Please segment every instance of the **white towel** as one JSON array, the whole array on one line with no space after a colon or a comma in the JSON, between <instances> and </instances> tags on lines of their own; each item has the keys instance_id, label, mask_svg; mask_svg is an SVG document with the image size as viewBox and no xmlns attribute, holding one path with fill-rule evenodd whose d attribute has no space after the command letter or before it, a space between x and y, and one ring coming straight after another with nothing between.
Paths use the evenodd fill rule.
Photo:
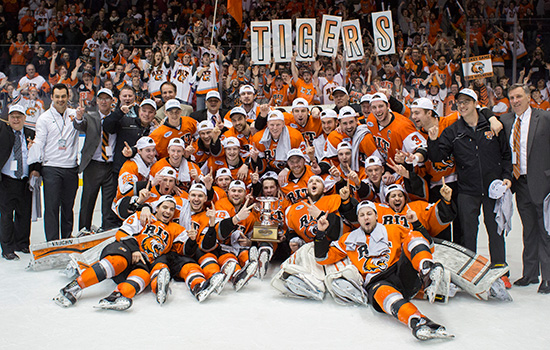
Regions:
<instances>
[{"instance_id":1,"label":"white towel","mask_svg":"<svg viewBox=\"0 0 550 350\"><path fill-rule=\"evenodd\" d=\"M513 214L513 205L512 198L513 196L511 191L508 188L501 197L497 199L495 204L494 213L496 214L495 218L497 225L497 231L501 236L504 232L505 237L511 231L512 227L511 223Z\"/></svg>"},{"instance_id":2,"label":"white towel","mask_svg":"<svg viewBox=\"0 0 550 350\"><path fill-rule=\"evenodd\" d=\"M181 182L190 182L191 180L190 176L189 167L187 160L183 158L178 170L178 181ZM216 174L212 174L213 177Z\"/></svg>"},{"instance_id":3,"label":"white towel","mask_svg":"<svg viewBox=\"0 0 550 350\"><path fill-rule=\"evenodd\" d=\"M138 168L138 173L144 177L145 179L149 179L150 167L145 164L143 160L139 154L136 154L132 159L136 164Z\"/></svg>"},{"instance_id":4,"label":"white towel","mask_svg":"<svg viewBox=\"0 0 550 350\"><path fill-rule=\"evenodd\" d=\"M543 204L543 212L544 226L546 230L546 231L550 236L550 192L545 198Z\"/></svg>"},{"instance_id":5,"label":"white towel","mask_svg":"<svg viewBox=\"0 0 550 350\"><path fill-rule=\"evenodd\" d=\"M32 194L32 211L31 216L32 222L36 222L38 218L42 218L41 201L41 189L42 177L31 176L29 180L29 187Z\"/></svg>"},{"instance_id":6,"label":"white towel","mask_svg":"<svg viewBox=\"0 0 550 350\"><path fill-rule=\"evenodd\" d=\"M289 132L287 126L284 126L281 135L280 135L277 147L275 151L275 160L280 161L286 161L288 152L291 150L291 144ZM271 134L267 128L266 128L263 133L260 143L266 148L266 150L270 148L271 143L272 139Z\"/></svg>"},{"instance_id":7,"label":"white towel","mask_svg":"<svg viewBox=\"0 0 550 350\"><path fill-rule=\"evenodd\" d=\"M359 125L356 130L354 136L353 135L351 146L352 144L352 162L351 166L352 170L357 171L355 172L359 171L359 146L364 137L368 132L369 134L369 130L367 125ZM382 159L381 156L380 159Z\"/></svg>"}]
</instances>

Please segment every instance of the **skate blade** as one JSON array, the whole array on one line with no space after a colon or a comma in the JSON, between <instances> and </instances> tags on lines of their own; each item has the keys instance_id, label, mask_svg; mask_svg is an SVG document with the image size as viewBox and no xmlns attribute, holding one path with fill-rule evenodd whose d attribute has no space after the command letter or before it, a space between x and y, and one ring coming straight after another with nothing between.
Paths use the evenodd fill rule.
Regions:
<instances>
[{"instance_id":1,"label":"skate blade","mask_svg":"<svg viewBox=\"0 0 550 350\"><path fill-rule=\"evenodd\" d=\"M269 258L268 254L264 251L265 252L260 253L259 260L259 267L256 274L257 274L260 280L263 280L267 273Z\"/></svg>"},{"instance_id":2,"label":"skate blade","mask_svg":"<svg viewBox=\"0 0 550 350\"><path fill-rule=\"evenodd\" d=\"M323 301L324 293L315 289L312 289L306 282L299 278L291 275L285 281L285 287L296 297L301 298L314 299L312 300Z\"/></svg>"},{"instance_id":3,"label":"skate blade","mask_svg":"<svg viewBox=\"0 0 550 350\"><path fill-rule=\"evenodd\" d=\"M430 279L432 282L427 288L426 286L425 292L428 298L429 302L429 303L433 304L436 300L437 292L439 289L440 285L442 282L444 272L443 268L439 267L435 267L430 273Z\"/></svg>"},{"instance_id":4,"label":"skate blade","mask_svg":"<svg viewBox=\"0 0 550 350\"><path fill-rule=\"evenodd\" d=\"M73 303L67 298L64 295L60 294L58 295L52 299L57 305L67 308L73 305Z\"/></svg>"},{"instance_id":5,"label":"skate blade","mask_svg":"<svg viewBox=\"0 0 550 350\"><path fill-rule=\"evenodd\" d=\"M216 288L216 292L219 296L223 290L228 281L230 280L234 273L236 268L236 264L238 264L234 261L229 261L231 262L226 263L226 265L223 269L222 273L224 274L224 278L221 284Z\"/></svg>"},{"instance_id":6,"label":"skate blade","mask_svg":"<svg viewBox=\"0 0 550 350\"><path fill-rule=\"evenodd\" d=\"M350 303L357 304L361 305L366 304L366 301L363 294L355 287L348 281L343 279L337 279L332 281L333 291L344 305Z\"/></svg>"},{"instance_id":7,"label":"skate blade","mask_svg":"<svg viewBox=\"0 0 550 350\"><path fill-rule=\"evenodd\" d=\"M212 276L209 281L209 286L204 290L199 292L196 297L199 302L199 303L203 301L209 297L223 282L225 276L221 273L217 273Z\"/></svg>"},{"instance_id":8,"label":"skate blade","mask_svg":"<svg viewBox=\"0 0 550 350\"><path fill-rule=\"evenodd\" d=\"M491 298L507 302L512 302L513 300L512 296L511 296L506 288L504 282L499 277L492 285L490 289L489 296Z\"/></svg>"},{"instance_id":9,"label":"skate blade","mask_svg":"<svg viewBox=\"0 0 550 350\"><path fill-rule=\"evenodd\" d=\"M94 306L95 309L112 310L119 311L123 311L128 309L131 307L132 303L131 299L125 298L120 298L116 301L117 302L111 303L107 301L100 301L98 305Z\"/></svg>"},{"instance_id":10,"label":"skate blade","mask_svg":"<svg viewBox=\"0 0 550 350\"><path fill-rule=\"evenodd\" d=\"M249 263L247 267L246 265L246 270L247 271L241 272L245 274L245 277L237 281L234 285L234 287L237 292L245 286L254 275L256 272L258 268L258 262L256 261L249 261Z\"/></svg>"},{"instance_id":11,"label":"skate blade","mask_svg":"<svg viewBox=\"0 0 550 350\"><path fill-rule=\"evenodd\" d=\"M157 277L157 288L156 299L158 303L162 306L165 302L167 298L167 295L169 291L169 287L168 286L171 278L170 273L166 270L162 269L159 273Z\"/></svg>"},{"instance_id":12,"label":"skate blade","mask_svg":"<svg viewBox=\"0 0 550 350\"><path fill-rule=\"evenodd\" d=\"M427 326L425 326L418 330L416 334L418 339L423 341L427 340L436 339L451 339L455 337L454 335L446 331L445 329L441 328L435 330Z\"/></svg>"}]
</instances>

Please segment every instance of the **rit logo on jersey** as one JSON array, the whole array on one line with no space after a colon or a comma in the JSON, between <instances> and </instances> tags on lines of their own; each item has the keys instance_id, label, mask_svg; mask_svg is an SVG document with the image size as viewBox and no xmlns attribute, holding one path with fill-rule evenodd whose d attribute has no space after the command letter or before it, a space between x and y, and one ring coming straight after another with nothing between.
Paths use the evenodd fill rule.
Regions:
<instances>
[{"instance_id":1,"label":"rit logo on jersey","mask_svg":"<svg viewBox=\"0 0 550 350\"><path fill-rule=\"evenodd\" d=\"M314 238L314 236L313 229L317 222L317 220L313 219L308 215L303 215L299 220L300 226L300 230L308 237L312 239Z\"/></svg>"},{"instance_id":2,"label":"rit logo on jersey","mask_svg":"<svg viewBox=\"0 0 550 350\"><path fill-rule=\"evenodd\" d=\"M382 154L385 160L387 157L388 151L390 147L390 143L386 140L383 138L376 136L374 136L375 142L377 148Z\"/></svg>"},{"instance_id":3,"label":"rit logo on jersey","mask_svg":"<svg viewBox=\"0 0 550 350\"><path fill-rule=\"evenodd\" d=\"M402 226L406 228L410 227L408 222L405 216L402 216L397 214L395 215L384 215L382 218L382 224L384 225L393 224L397 224Z\"/></svg>"},{"instance_id":4,"label":"rit logo on jersey","mask_svg":"<svg viewBox=\"0 0 550 350\"><path fill-rule=\"evenodd\" d=\"M287 194L287 197L293 204L298 202L299 200L308 198L307 197L307 188L300 188L302 189L297 189L292 191Z\"/></svg>"},{"instance_id":5,"label":"rit logo on jersey","mask_svg":"<svg viewBox=\"0 0 550 350\"><path fill-rule=\"evenodd\" d=\"M143 232L143 234L148 236L141 241L141 250L149 256L153 260L160 256L167 244L168 235L166 231L161 227L153 225L148 225Z\"/></svg>"}]
</instances>

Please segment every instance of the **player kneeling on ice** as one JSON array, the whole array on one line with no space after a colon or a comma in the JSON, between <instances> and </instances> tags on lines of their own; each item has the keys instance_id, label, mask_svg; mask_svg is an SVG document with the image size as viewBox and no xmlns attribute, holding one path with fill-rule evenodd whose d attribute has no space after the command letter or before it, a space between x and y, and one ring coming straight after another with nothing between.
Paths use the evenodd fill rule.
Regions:
<instances>
[{"instance_id":1,"label":"player kneeling on ice","mask_svg":"<svg viewBox=\"0 0 550 350\"><path fill-rule=\"evenodd\" d=\"M383 225L378 223L376 207L371 201L363 201L357 207L357 214L360 227L341 236L338 241L331 241L323 237L329 228L329 221L323 216L318 220L316 236L314 241L316 261L322 265L333 264L348 258L364 278L363 287L367 294L368 300L376 310L393 316L411 328L414 336L421 340L452 337L443 326L435 323L422 314L409 300L424 286L425 293L430 296L429 300L433 303L438 285L441 281L444 272L442 264L434 263L427 240L419 233L398 225Z\"/></svg>"},{"instance_id":2,"label":"player kneeling on ice","mask_svg":"<svg viewBox=\"0 0 550 350\"><path fill-rule=\"evenodd\" d=\"M73 305L80 296L83 289L109 278L113 279L118 284L114 292L107 297L100 300L98 307L103 309L124 310L131 306L133 297L144 290L151 281L153 292L157 294L157 300L161 305L165 301L170 279L170 267L174 273L174 277L179 277L185 280L193 293L200 302L205 299L223 280L223 275L213 276L210 280L206 281L200 267L189 256L193 255L197 246L195 240L198 233L194 230L187 231L177 223L172 222L176 206L176 202L172 196L163 196L155 203L156 213L151 222L141 222L140 213L135 213L126 219L116 235L116 241L105 247L101 253L100 260L87 269L77 278L64 287L53 300L60 305L66 307Z\"/></svg>"}]
</instances>

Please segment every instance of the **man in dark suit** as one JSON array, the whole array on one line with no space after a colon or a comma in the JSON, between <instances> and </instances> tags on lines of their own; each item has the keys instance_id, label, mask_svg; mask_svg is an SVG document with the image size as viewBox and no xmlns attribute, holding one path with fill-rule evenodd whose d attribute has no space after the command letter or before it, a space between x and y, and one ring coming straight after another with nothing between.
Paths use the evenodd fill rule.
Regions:
<instances>
[{"instance_id":1,"label":"man in dark suit","mask_svg":"<svg viewBox=\"0 0 550 350\"><path fill-rule=\"evenodd\" d=\"M105 230L118 226L118 221L110 207L116 192L116 183L113 179L113 159L116 136L103 130L103 121L111 112L113 97L111 90L102 87L97 94L97 106L91 110L87 110L80 120L78 116L73 121L76 129L86 134L85 142L81 151L81 160L78 171L83 173L83 188L79 218L79 229L84 229L90 230L92 222L94 208L100 188L102 192L102 221L101 228Z\"/></svg>"},{"instance_id":2,"label":"man in dark suit","mask_svg":"<svg viewBox=\"0 0 550 350\"><path fill-rule=\"evenodd\" d=\"M539 272L542 276L542 280L538 289L539 293L550 294L550 237L544 226L543 203L545 198L550 192L550 112L530 107L530 89L523 85L517 84L510 87L509 92L509 98L513 112L501 116L501 121L503 125L513 153L513 180L512 189L515 193L518 210L521 217L523 228L523 273L521 278L513 283L518 286L524 286L539 283Z\"/></svg>"},{"instance_id":3,"label":"man in dark suit","mask_svg":"<svg viewBox=\"0 0 550 350\"><path fill-rule=\"evenodd\" d=\"M32 201L28 183L29 176L40 176L35 167L28 167L27 160L29 141L34 138L35 132L28 128L24 127L25 115L25 108L19 105L15 105L9 108L8 123L0 122L0 165L1 171L0 180L0 241L3 257L8 260L16 260L20 259L14 251L20 251L24 253L29 253L31 218L31 209Z\"/></svg>"},{"instance_id":4,"label":"man in dark suit","mask_svg":"<svg viewBox=\"0 0 550 350\"><path fill-rule=\"evenodd\" d=\"M206 120L211 121L215 127L219 122L224 123L224 118L228 111L229 110L221 108L221 98L219 92L215 91L209 91L206 96L206 109L199 110L191 113L190 117L196 120L200 123L201 121Z\"/></svg>"}]
</instances>

